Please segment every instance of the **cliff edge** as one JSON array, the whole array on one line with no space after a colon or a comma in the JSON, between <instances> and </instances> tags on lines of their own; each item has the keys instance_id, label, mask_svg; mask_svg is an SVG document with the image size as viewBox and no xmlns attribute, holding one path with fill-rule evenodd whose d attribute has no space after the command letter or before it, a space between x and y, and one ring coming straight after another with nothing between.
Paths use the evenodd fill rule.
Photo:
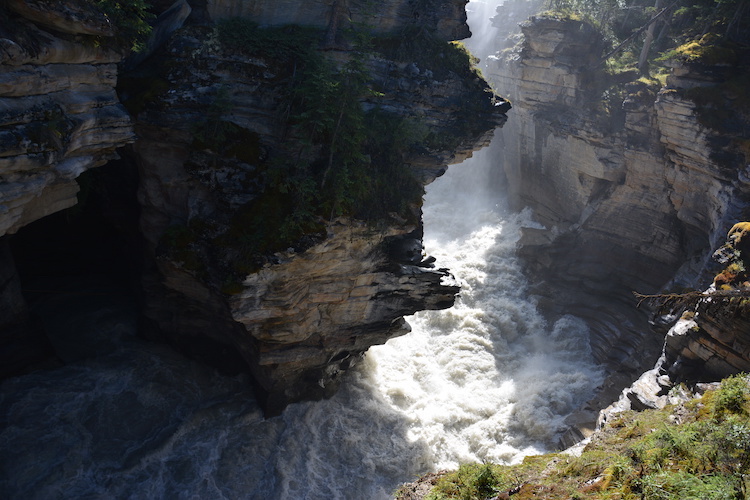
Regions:
<instances>
[{"instance_id":1,"label":"cliff edge","mask_svg":"<svg viewBox=\"0 0 750 500\"><path fill-rule=\"evenodd\" d=\"M402 317L420 310L450 307L458 290L448 270L436 268L421 250L421 197L426 184L488 142L510 105L494 93L472 67L473 58L454 40L469 36L463 0L392 0L377 8L365 1L309 2L253 2L199 1L157 2L138 19L153 22L151 37L132 42L142 52L128 56L105 40L121 40L114 18L84 1L11 3L1 14L11 22L2 34L6 57L1 67L6 86L0 86L7 116L0 131L4 143L1 192L5 193L0 226L8 235L42 217L75 204L80 173L121 156L120 165L138 179L137 204L127 210L139 219L129 253L138 254L144 335L170 344L227 372L250 371L268 414L278 413L290 402L333 394L344 372L372 345L409 331ZM5 250L3 302L14 310L7 318L6 353L16 361L10 371L25 369L19 344L33 350L34 340L23 334L27 313L11 254ZM5 238L16 255L23 253L21 240Z\"/></svg>"}]
</instances>

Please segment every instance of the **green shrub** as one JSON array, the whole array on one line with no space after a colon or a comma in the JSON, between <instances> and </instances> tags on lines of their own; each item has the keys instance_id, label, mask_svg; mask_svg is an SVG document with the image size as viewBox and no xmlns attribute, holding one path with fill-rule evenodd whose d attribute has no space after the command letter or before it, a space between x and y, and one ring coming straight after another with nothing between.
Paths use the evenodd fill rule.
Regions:
<instances>
[{"instance_id":1,"label":"green shrub","mask_svg":"<svg viewBox=\"0 0 750 500\"><path fill-rule=\"evenodd\" d=\"M431 500L465 499L484 500L500 493L502 498L544 498L548 500L592 499L611 500L738 500L745 497L747 475L750 470L750 423L747 419L747 387L743 375L725 379L719 389L707 392L702 399L687 403L678 412L683 423L673 423L673 408L621 413L610 425L595 435L579 457L556 454L527 457L522 464L511 466L488 464L462 464L457 471L447 474L440 479L427 498ZM722 414L720 421L715 418L716 414Z\"/></svg>"},{"instance_id":2,"label":"green shrub","mask_svg":"<svg viewBox=\"0 0 750 500\"><path fill-rule=\"evenodd\" d=\"M705 476L699 476L683 471L665 471L647 475L641 479L640 483L644 497L651 500L726 500L739 499L737 489L737 480L729 477L709 475Z\"/></svg>"},{"instance_id":3,"label":"green shrub","mask_svg":"<svg viewBox=\"0 0 750 500\"><path fill-rule=\"evenodd\" d=\"M750 399L750 391L745 376L741 374L723 380L721 386L714 396L713 402L714 404L714 420L722 420L727 414L742 415L747 415L746 405Z\"/></svg>"},{"instance_id":4,"label":"green shrub","mask_svg":"<svg viewBox=\"0 0 750 500\"><path fill-rule=\"evenodd\" d=\"M116 44L127 51L140 52L145 48L145 44L152 30L150 23L155 17L149 10L150 4L144 0L129 0L125 1L115 0L89 0L101 10L109 19L116 32L115 36Z\"/></svg>"},{"instance_id":5,"label":"green shrub","mask_svg":"<svg viewBox=\"0 0 750 500\"><path fill-rule=\"evenodd\" d=\"M458 499L463 500L486 499L497 493L502 480L496 472L496 466L488 464L468 464L461 466L455 475L441 479L431 493L427 496L426 500Z\"/></svg>"}]
</instances>

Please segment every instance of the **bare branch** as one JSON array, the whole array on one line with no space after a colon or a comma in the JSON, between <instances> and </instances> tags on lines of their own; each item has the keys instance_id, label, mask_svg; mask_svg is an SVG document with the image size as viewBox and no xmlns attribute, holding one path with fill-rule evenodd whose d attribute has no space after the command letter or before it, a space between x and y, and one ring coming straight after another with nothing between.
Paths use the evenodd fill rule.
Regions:
<instances>
[{"instance_id":1,"label":"bare branch","mask_svg":"<svg viewBox=\"0 0 750 500\"><path fill-rule=\"evenodd\" d=\"M684 293L652 294L654 295L643 294L633 291L633 295L639 300L636 307L640 307L645 301L652 302L656 307L656 314L670 313L695 307L700 302L706 299L715 299L750 298L750 288L744 288L742 289L703 291L696 291Z\"/></svg>"}]
</instances>

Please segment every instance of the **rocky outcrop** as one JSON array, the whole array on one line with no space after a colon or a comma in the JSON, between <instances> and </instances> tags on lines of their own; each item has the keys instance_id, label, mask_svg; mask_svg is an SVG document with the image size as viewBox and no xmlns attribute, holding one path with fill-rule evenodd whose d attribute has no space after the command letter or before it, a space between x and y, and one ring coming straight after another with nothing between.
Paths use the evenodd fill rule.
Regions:
<instances>
[{"instance_id":1,"label":"rocky outcrop","mask_svg":"<svg viewBox=\"0 0 750 500\"><path fill-rule=\"evenodd\" d=\"M280 262L247 276L241 292L229 299L234 320L243 325L258 347L252 358L255 377L268 393L267 410L272 412L292 401L330 395L337 387L340 375L357 361L368 348L410 331L402 316L426 309L443 309L452 305L460 288L447 270L424 268L406 257L383 252L383 246L400 246L399 235L371 235L371 229L356 221L338 220L328 225L326 239L298 256L294 251L279 255Z\"/></svg>"},{"instance_id":2,"label":"rocky outcrop","mask_svg":"<svg viewBox=\"0 0 750 500\"><path fill-rule=\"evenodd\" d=\"M53 27L55 31L49 31L27 20L4 13L7 23L0 38L2 60L0 64L0 171L0 235L13 232L35 220L75 204L78 187L74 179L85 170L103 165L116 156L115 149L135 140L129 116L118 100L115 90L117 78L117 63L123 58L120 54L95 46L94 41L73 38L65 33L108 35L106 18L81 8L81 2L10 2L8 6L46 27Z\"/></svg>"},{"instance_id":3,"label":"rocky outcrop","mask_svg":"<svg viewBox=\"0 0 750 500\"><path fill-rule=\"evenodd\" d=\"M6 236L41 218L77 204L79 186L76 180L86 170L104 165L117 156L116 149L132 142L135 138L130 118L116 95L117 65L123 56L94 42L114 35L106 16L86 2L13 1L5 2L0 10L0 183L0 335L0 375L5 376L19 372L49 356L51 351L42 332L29 321L29 314Z\"/></svg>"},{"instance_id":4,"label":"rocky outcrop","mask_svg":"<svg viewBox=\"0 0 750 500\"><path fill-rule=\"evenodd\" d=\"M599 401L591 404L593 412L656 360L663 339L646 324L646 313L636 309L630 291L653 292L665 287L691 287L706 279L709 252L732 219L739 217L748 188L745 161L723 133L707 126L688 86L717 84L717 79L689 78L685 64L662 90L634 80L633 74L607 74L600 63L603 45L600 36L584 22L565 18L536 16L521 25L523 40L514 50L495 56L488 66L489 79L514 102L514 118L503 129L506 174L513 207L532 207L535 219L545 228L524 229L520 252L541 284L535 291L550 314L572 313L587 320L592 330L592 347L598 360L612 369ZM694 64L693 73L707 70Z\"/></svg>"},{"instance_id":5,"label":"rocky outcrop","mask_svg":"<svg viewBox=\"0 0 750 500\"><path fill-rule=\"evenodd\" d=\"M713 283L704 293L698 294L685 306L687 310L667 334L664 348L662 368L674 381L718 380L732 375L750 370L750 339L748 327L750 323L750 310L747 299L750 294L750 283L746 269L750 254L750 223L741 222L734 225L728 234L726 243L715 252L714 257L726 267L715 276Z\"/></svg>"},{"instance_id":6,"label":"rocky outcrop","mask_svg":"<svg viewBox=\"0 0 750 500\"><path fill-rule=\"evenodd\" d=\"M504 120L504 101L489 94L487 85L468 68L469 56L446 42L427 16L420 27L431 32L422 58L404 60L401 35L376 37L373 51L363 53L350 42L327 46L325 30L295 32L296 28L258 28L233 19L231 33L257 29L256 41L285 32L289 38L314 35L313 45L320 43L326 49L298 57L306 48L279 49L279 43L254 49L228 40L225 25L191 25L179 30L153 59L122 81L121 94L137 118L136 129L140 137L134 148L141 174L141 228L154 262L145 277L146 315L154 326L151 334L224 369L251 371L261 400L268 414L276 414L289 402L326 396L336 390L341 374L361 357L368 347L408 331L402 317L420 310L450 307L458 290L447 271L435 269L422 256L420 212L422 186L487 143L495 126ZM325 204L329 176L346 175L362 166L366 169L355 182L368 183L376 196L354 194L359 201L345 209ZM320 138L315 131L349 119L347 113L358 116L343 133L352 136L360 149L334 152L337 126ZM339 88L339 94L327 105L326 87L305 79L307 67L322 54L325 59L315 77ZM366 78L366 87L358 90L356 107L345 108L350 80L337 80L349 71ZM356 127L359 119L372 121L367 127L385 127L379 134L386 137L400 129L400 135L388 140ZM460 64L436 67L434 62L446 57L462 57ZM346 171L337 170L337 159L353 153ZM317 201L307 204L303 189L314 189ZM294 88L307 85L318 95L300 95ZM436 12L456 2L433 2ZM304 215L317 207L322 203L327 212ZM336 111L308 105L308 98ZM351 186L350 177L339 177L342 186ZM299 3L298 11L317 6ZM298 178L288 186L286 177Z\"/></svg>"},{"instance_id":7,"label":"rocky outcrop","mask_svg":"<svg viewBox=\"0 0 750 500\"><path fill-rule=\"evenodd\" d=\"M402 317L420 310L450 307L458 290L447 270L437 268L421 253L421 187L486 143L510 106L492 94L484 81L470 69L468 53L446 42L469 36L463 0L391 1L376 8L369 2L157 2L151 13L161 13L146 51L121 65L127 72L114 92L122 55L99 42L123 32L90 3L81 1L12 0L2 9L0 85L0 235L14 233L40 218L76 204L79 174L117 158L117 149L136 141L131 116L137 117L138 141L124 153L126 163L135 157L140 174L141 229L147 256L142 279L146 333L229 372L250 371L269 414L279 412L288 402L331 395L342 373L370 346L409 331ZM29 331L19 278L3 240L0 270L0 304L5 305L3 355L12 359L18 332ZM373 42L366 52L352 30ZM262 24L266 39L246 35ZM236 30L216 28L224 20L235 23Z\"/></svg>"},{"instance_id":8,"label":"rocky outcrop","mask_svg":"<svg viewBox=\"0 0 750 500\"><path fill-rule=\"evenodd\" d=\"M661 355L653 368L642 374L633 384L625 388L617 401L603 410L599 417L599 428L619 412L633 410L657 409L703 393L708 388L716 386L721 379L750 370L750 309L747 304L750 293L750 282L745 267L750 246L748 235L750 223L742 222L735 225L729 232L726 243L714 253L714 257L727 267L715 277L712 285L704 292L664 295L651 299L656 302L658 307L673 314L683 312L666 334Z\"/></svg>"}]
</instances>

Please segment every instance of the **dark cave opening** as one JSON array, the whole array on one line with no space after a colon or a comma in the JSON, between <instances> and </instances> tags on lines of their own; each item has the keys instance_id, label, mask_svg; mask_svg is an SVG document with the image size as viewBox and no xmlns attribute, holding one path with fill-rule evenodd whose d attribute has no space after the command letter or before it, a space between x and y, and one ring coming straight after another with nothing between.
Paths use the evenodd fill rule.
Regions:
<instances>
[{"instance_id":1,"label":"dark cave opening","mask_svg":"<svg viewBox=\"0 0 750 500\"><path fill-rule=\"evenodd\" d=\"M126 150L119 159L81 174L77 180L80 187L77 205L34 222L6 238L16 269L25 307L20 321L0 333L0 359L9 361L0 374L5 377L101 355L114 349L123 336L136 334L139 328L139 283L143 261L142 245L138 229L138 206L136 196L138 181L137 168Z\"/></svg>"}]
</instances>

